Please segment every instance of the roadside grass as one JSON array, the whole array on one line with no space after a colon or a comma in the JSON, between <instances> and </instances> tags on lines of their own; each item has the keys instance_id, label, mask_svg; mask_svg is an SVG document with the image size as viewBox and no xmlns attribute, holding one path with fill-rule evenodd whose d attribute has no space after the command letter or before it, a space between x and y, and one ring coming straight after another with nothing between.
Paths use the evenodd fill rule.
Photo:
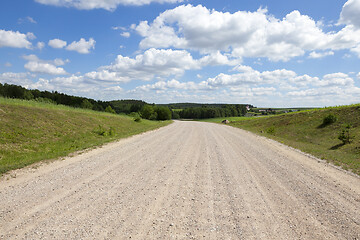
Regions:
<instances>
[{"instance_id":1,"label":"roadside grass","mask_svg":"<svg viewBox=\"0 0 360 240\"><path fill-rule=\"evenodd\" d=\"M352 105L348 106L333 107L313 110L309 110L293 113L257 118L245 119L230 123L231 126L238 127L273 139L290 146L311 154L317 157L328 161L347 170L350 170L357 174L360 174L360 105ZM344 144L338 138L340 134L347 124L351 124L350 134L353 138L350 144ZM334 123L323 125L323 119L331 114L336 116L337 120Z\"/></svg>"},{"instance_id":2,"label":"roadside grass","mask_svg":"<svg viewBox=\"0 0 360 240\"><path fill-rule=\"evenodd\" d=\"M0 98L0 175L10 170L18 169L36 162L66 156L71 153L89 148L154 129L170 124L172 121L149 121L144 119L140 122L135 122L132 117L69 107L60 105L13 99Z\"/></svg>"},{"instance_id":3,"label":"roadside grass","mask_svg":"<svg viewBox=\"0 0 360 240\"><path fill-rule=\"evenodd\" d=\"M230 121L230 122L237 121L241 121L251 119L254 117L222 117L220 118L215 118L203 119L197 120L195 121L209 122L216 123L220 123L224 120L226 119Z\"/></svg>"}]
</instances>

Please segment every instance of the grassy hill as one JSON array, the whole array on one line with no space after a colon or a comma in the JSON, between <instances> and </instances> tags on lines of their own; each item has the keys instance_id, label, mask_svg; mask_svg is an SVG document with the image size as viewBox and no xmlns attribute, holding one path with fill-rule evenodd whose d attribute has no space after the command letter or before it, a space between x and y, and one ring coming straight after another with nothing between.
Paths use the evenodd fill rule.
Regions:
<instances>
[{"instance_id":1,"label":"grassy hill","mask_svg":"<svg viewBox=\"0 0 360 240\"><path fill-rule=\"evenodd\" d=\"M360 175L360 105L347 106L319 109L274 116L253 118L249 119L244 119L230 123L231 126L237 127L257 133L276 140L285 144L309 153L322 159L326 159L334 164L350 170ZM350 144L343 144L338 137L347 124L351 124L350 134L353 138ZM323 119L331 114L337 118L336 122L329 124L323 124Z\"/></svg>"},{"instance_id":2,"label":"grassy hill","mask_svg":"<svg viewBox=\"0 0 360 240\"><path fill-rule=\"evenodd\" d=\"M142 120L141 122L135 122L132 118L127 116L74 108L59 105L20 100L0 98L0 175L10 170L19 168L42 160L55 158L68 155L70 153L106 143L112 141L164 126L170 123L170 121L163 122Z\"/></svg>"}]
</instances>

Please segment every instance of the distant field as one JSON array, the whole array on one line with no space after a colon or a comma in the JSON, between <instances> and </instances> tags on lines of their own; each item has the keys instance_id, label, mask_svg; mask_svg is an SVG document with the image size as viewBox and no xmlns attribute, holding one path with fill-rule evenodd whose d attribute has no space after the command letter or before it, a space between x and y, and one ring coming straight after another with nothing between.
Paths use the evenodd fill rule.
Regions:
<instances>
[{"instance_id":1,"label":"distant field","mask_svg":"<svg viewBox=\"0 0 360 240\"><path fill-rule=\"evenodd\" d=\"M303 111L301 112L270 116L247 119L241 119L238 121L230 123L231 126L242 128L273 139L323 159L325 159L337 165L354 172L360 175L360 105L353 105L349 106L337 107ZM350 135L354 137L350 144L342 144L338 137L347 124L351 124ZM328 125L322 125L324 117L330 114L337 116L337 121Z\"/></svg>"},{"instance_id":2,"label":"distant field","mask_svg":"<svg viewBox=\"0 0 360 240\"><path fill-rule=\"evenodd\" d=\"M197 121L201 121L206 122L221 123L224 119L225 121L225 119L231 121L229 122L235 121L239 121L251 119L254 117L223 117L222 118L218 118L202 119Z\"/></svg>"},{"instance_id":3,"label":"distant field","mask_svg":"<svg viewBox=\"0 0 360 240\"><path fill-rule=\"evenodd\" d=\"M48 159L52 159L67 155L70 153L106 143L112 141L164 126L172 122L170 121L161 122L142 120L140 123L133 121L133 118L127 116L74 108L58 105L28 101L0 98L0 175L10 170L17 169L42 160Z\"/></svg>"}]
</instances>

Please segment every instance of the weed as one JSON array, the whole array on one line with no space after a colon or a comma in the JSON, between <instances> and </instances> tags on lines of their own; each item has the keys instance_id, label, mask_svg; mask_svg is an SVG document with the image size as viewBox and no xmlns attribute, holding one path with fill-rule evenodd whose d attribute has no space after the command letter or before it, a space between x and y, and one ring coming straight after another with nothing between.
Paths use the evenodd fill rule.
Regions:
<instances>
[{"instance_id":1,"label":"weed","mask_svg":"<svg viewBox=\"0 0 360 240\"><path fill-rule=\"evenodd\" d=\"M275 126L270 126L272 127L270 127L265 131L269 134L274 135L275 133Z\"/></svg>"},{"instance_id":2,"label":"weed","mask_svg":"<svg viewBox=\"0 0 360 240\"><path fill-rule=\"evenodd\" d=\"M112 127L110 127L108 133L108 135L113 137L113 135L114 137L116 133L114 128Z\"/></svg>"},{"instance_id":3,"label":"weed","mask_svg":"<svg viewBox=\"0 0 360 240\"><path fill-rule=\"evenodd\" d=\"M98 125L98 128L94 130L95 133L101 136L107 136L107 132L105 128L100 125Z\"/></svg>"}]
</instances>

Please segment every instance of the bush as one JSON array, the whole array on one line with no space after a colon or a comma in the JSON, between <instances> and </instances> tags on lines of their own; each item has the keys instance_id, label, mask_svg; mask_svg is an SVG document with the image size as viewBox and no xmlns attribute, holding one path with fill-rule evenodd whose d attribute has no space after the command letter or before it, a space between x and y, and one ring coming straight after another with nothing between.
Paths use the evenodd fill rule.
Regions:
<instances>
[{"instance_id":1,"label":"bush","mask_svg":"<svg viewBox=\"0 0 360 240\"><path fill-rule=\"evenodd\" d=\"M95 133L101 136L115 136L116 133L114 128L112 127L109 128L109 130L107 130L103 127L100 124L97 129L94 130L94 134Z\"/></svg>"},{"instance_id":2,"label":"bush","mask_svg":"<svg viewBox=\"0 0 360 240\"><path fill-rule=\"evenodd\" d=\"M323 118L323 124L321 125L326 126L328 125L336 122L337 121L337 117L335 115L331 114L327 115L327 116Z\"/></svg>"},{"instance_id":3,"label":"bush","mask_svg":"<svg viewBox=\"0 0 360 240\"><path fill-rule=\"evenodd\" d=\"M116 133L114 128L112 127L110 127L108 133L109 136L115 136Z\"/></svg>"},{"instance_id":4,"label":"bush","mask_svg":"<svg viewBox=\"0 0 360 240\"><path fill-rule=\"evenodd\" d=\"M135 117L134 120L136 122L141 122L141 118L138 116L139 117Z\"/></svg>"},{"instance_id":5,"label":"bush","mask_svg":"<svg viewBox=\"0 0 360 240\"><path fill-rule=\"evenodd\" d=\"M351 126L350 124L346 124L344 129L341 132L338 137L338 139L342 141L344 145L346 144L350 144L352 139L355 137L351 136L350 132Z\"/></svg>"},{"instance_id":6,"label":"bush","mask_svg":"<svg viewBox=\"0 0 360 240\"><path fill-rule=\"evenodd\" d=\"M275 127L273 126L271 127L270 127L265 131L269 134L274 135L275 133Z\"/></svg>"},{"instance_id":7,"label":"bush","mask_svg":"<svg viewBox=\"0 0 360 240\"><path fill-rule=\"evenodd\" d=\"M114 111L110 105L106 107L105 112L116 114L115 109Z\"/></svg>"},{"instance_id":8,"label":"bush","mask_svg":"<svg viewBox=\"0 0 360 240\"><path fill-rule=\"evenodd\" d=\"M100 125L99 125L97 129L94 130L95 133L101 136L107 136L107 132L105 128Z\"/></svg>"}]
</instances>

